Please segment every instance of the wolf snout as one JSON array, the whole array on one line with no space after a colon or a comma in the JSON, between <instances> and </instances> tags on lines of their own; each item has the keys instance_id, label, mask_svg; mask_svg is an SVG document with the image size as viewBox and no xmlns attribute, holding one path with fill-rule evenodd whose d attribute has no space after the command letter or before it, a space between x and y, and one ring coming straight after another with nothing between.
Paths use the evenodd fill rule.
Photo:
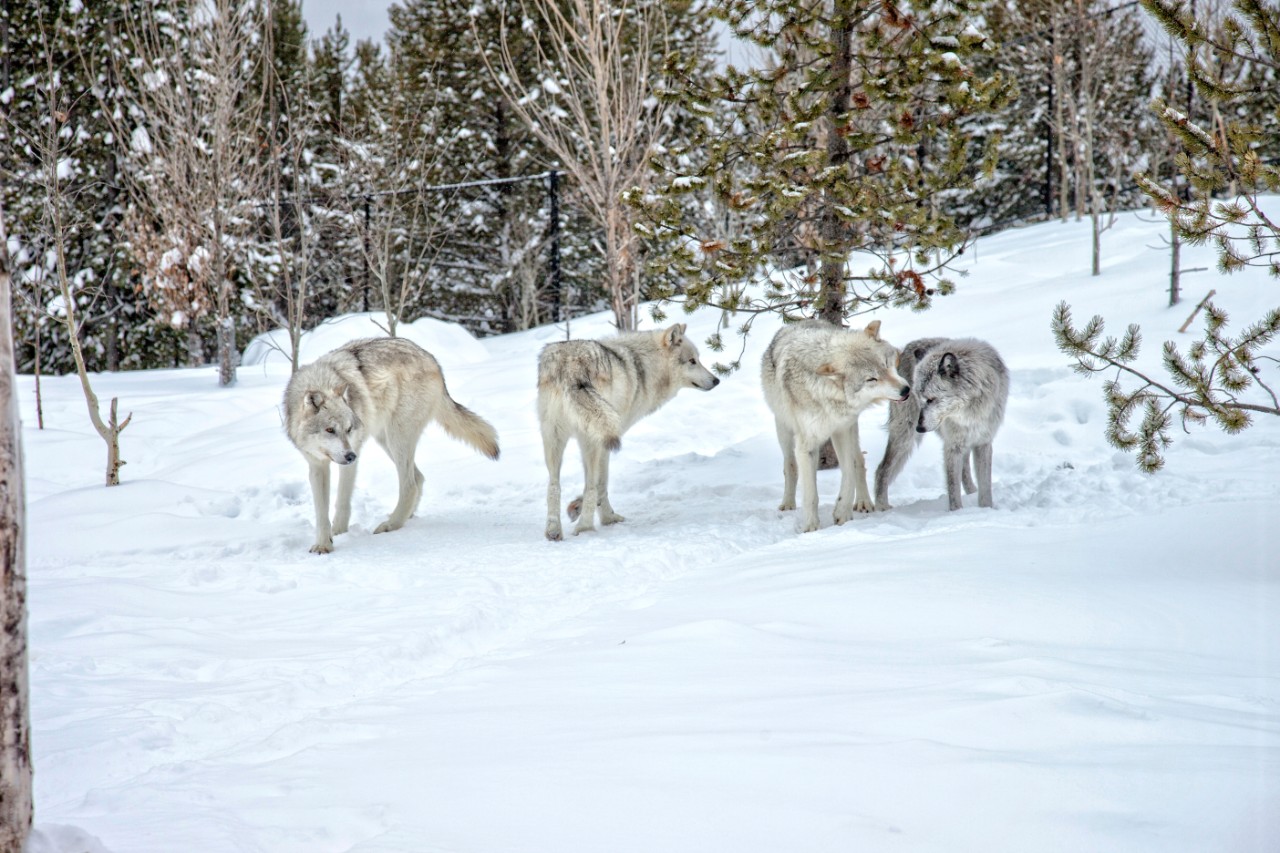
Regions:
<instances>
[{"instance_id":1,"label":"wolf snout","mask_svg":"<svg viewBox=\"0 0 1280 853\"><path fill-rule=\"evenodd\" d=\"M342 464L349 464L355 461L358 455L353 451L347 451L342 458Z\"/></svg>"},{"instance_id":2,"label":"wolf snout","mask_svg":"<svg viewBox=\"0 0 1280 853\"><path fill-rule=\"evenodd\" d=\"M910 391L910 386L906 385L903 385L900 390L899 395L900 393L899 399L895 402L903 402L909 399Z\"/></svg>"}]
</instances>

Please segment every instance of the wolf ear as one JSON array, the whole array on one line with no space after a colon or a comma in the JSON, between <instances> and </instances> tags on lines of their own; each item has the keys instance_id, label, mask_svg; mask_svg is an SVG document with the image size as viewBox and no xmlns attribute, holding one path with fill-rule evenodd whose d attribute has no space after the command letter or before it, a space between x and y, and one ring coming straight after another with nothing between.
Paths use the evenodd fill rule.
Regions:
<instances>
[{"instance_id":1,"label":"wolf ear","mask_svg":"<svg viewBox=\"0 0 1280 853\"><path fill-rule=\"evenodd\" d=\"M879 332L881 325L881 321L875 320L870 323L865 327L864 331L867 336L874 340L880 340L879 336Z\"/></svg>"},{"instance_id":2,"label":"wolf ear","mask_svg":"<svg viewBox=\"0 0 1280 853\"><path fill-rule=\"evenodd\" d=\"M921 360L927 351L926 349L922 348L916 348L913 352L915 360L918 362Z\"/></svg>"},{"instance_id":3,"label":"wolf ear","mask_svg":"<svg viewBox=\"0 0 1280 853\"><path fill-rule=\"evenodd\" d=\"M306 396L306 404L316 411L318 411L323 407L324 401L324 394L319 391L311 391Z\"/></svg>"},{"instance_id":4,"label":"wolf ear","mask_svg":"<svg viewBox=\"0 0 1280 853\"><path fill-rule=\"evenodd\" d=\"M343 385L336 387L333 392L333 396L343 400L349 403L348 394L350 388L350 384L343 384Z\"/></svg>"},{"instance_id":5,"label":"wolf ear","mask_svg":"<svg viewBox=\"0 0 1280 853\"><path fill-rule=\"evenodd\" d=\"M947 352L942 358L939 364L938 372L941 376L952 379L958 376L959 372L958 360L954 354Z\"/></svg>"},{"instance_id":6,"label":"wolf ear","mask_svg":"<svg viewBox=\"0 0 1280 853\"><path fill-rule=\"evenodd\" d=\"M817 368L816 373L820 376L827 377L837 381L841 381L843 377L838 367L835 364L827 363Z\"/></svg>"},{"instance_id":7,"label":"wolf ear","mask_svg":"<svg viewBox=\"0 0 1280 853\"><path fill-rule=\"evenodd\" d=\"M683 342L687 324L679 323L681 324L675 324L665 330L663 334L662 341L664 347L671 349L679 347Z\"/></svg>"}]
</instances>

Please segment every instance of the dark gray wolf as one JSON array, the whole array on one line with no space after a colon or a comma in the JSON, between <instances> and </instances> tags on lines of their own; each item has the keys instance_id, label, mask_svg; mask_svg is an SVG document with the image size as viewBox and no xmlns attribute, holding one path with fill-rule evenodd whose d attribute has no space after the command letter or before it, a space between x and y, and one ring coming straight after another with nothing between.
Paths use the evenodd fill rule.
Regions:
<instances>
[{"instance_id":1,"label":"dark gray wolf","mask_svg":"<svg viewBox=\"0 0 1280 853\"><path fill-rule=\"evenodd\" d=\"M316 518L316 538L312 553L327 553L333 551L333 535L348 531L352 495L360 450L366 438L373 437L395 462L399 479L399 499L390 516L375 529L375 534L399 529L414 511L421 496L423 476L415 463L416 445L425 426L436 420L450 436L465 442L493 460L499 457L498 437L492 425L450 398L439 364L431 354L410 341L397 338L372 338L353 341L300 368L290 381L284 394L285 422L288 437L307 460ZM329 519L330 461L340 466L337 500L332 526Z\"/></svg>"},{"instance_id":2,"label":"dark gray wolf","mask_svg":"<svg viewBox=\"0 0 1280 853\"><path fill-rule=\"evenodd\" d=\"M570 438L576 438L583 458L585 473L584 494L569 506L570 518L577 518L574 534L592 530L597 509L603 526L624 520L611 506L608 493L609 453L619 450L621 435L639 420L657 410L686 386L710 391L720 381L700 363L696 346L685 337L686 324L676 324L664 330L626 333L606 340L573 340L549 344L541 352L538 363L538 411L549 478L545 535L550 541L562 540L560 512L560 475L564 452Z\"/></svg>"},{"instance_id":3,"label":"dark gray wolf","mask_svg":"<svg viewBox=\"0 0 1280 853\"><path fill-rule=\"evenodd\" d=\"M974 339L925 338L904 346L900 369L912 377L914 392L909 403L891 409L886 452L876 472L876 510L890 509L887 490L927 431L936 431L942 439L949 508L953 510L962 508L961 485L968 494L976 490L968 467L971 456L977 472L978 506L992 508L992 441L1003 420L1009 389L1008 370L996 350L986 342Z\"/></svg>"},{"instance_id":4,"label":"dark gray wolf","mask_svg":"<svg viewBox=\"0 0 1280 853\"><path fill-rule=\"evenodd\" d=\"M830 437L841 466L841 485L834 512L835 524L843 524L856 512L871 512L872 506L858 431L858 416L867 406L883 401L899 402L908 398L911 389L897 370L898 350L879 338L880 322L875 320L862 330L850 330L815 319L783 327L775 336L762 358L762 384L765 398L775 416L777 435L783 456L784 494L780 510L794 510L797 480L803 487L802 533L818 529L817 460L819 450Z\"/></svg>"}]
</instances>

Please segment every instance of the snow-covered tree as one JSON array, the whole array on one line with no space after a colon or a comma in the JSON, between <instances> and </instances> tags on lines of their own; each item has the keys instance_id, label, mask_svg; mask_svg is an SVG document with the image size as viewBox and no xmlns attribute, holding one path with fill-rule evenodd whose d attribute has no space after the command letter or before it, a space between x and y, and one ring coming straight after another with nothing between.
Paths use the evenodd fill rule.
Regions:
<instances>
[{"instance_id":1,"label":"snow-covered tree","mask_svg":"<svg viewBox=\"0 0 1280 853\"><path fill-rule=\"evenodd\" d=\"M83 355L90 370L115 369L173 363L180 337L155 322L144 295L140 294L121 228L125 202L120 182L116 136L109 115L129 108L128 97L112 81L112 57L128 49L119 33L125 19L137 13L138 2L75 4L62 0L34 0L28 3L0 3L0 55L0 196L9 212L14 264L14 317L20 370L65 372L76 369L61 316L63 302L55 282L52 243L46 228L44 174L39 152L49 125L57 122L62 159L58 171L70 204L65 212L66 239L63 249L76 305ZM59 92L60 106L51 113L45 102L50 63ZM101 99L90 94L95 87L110 94Z\"/></svg>"},{"instance_id":2,"label":"snow-covered tree","mask_svg":"<svg viewBox=\"0 0 1280 853\"><path fill-rule=\"evenodd\" d=\"M650 181L647 159L669 135L671 126L666 117L667 103L657 98L654 84L658 59L667 48L667 4L661 0L523 0L519 3L499 3L499 50L496 60L482 53L495 83L513 112L571 176L602 239L604 273L617 328L634 329L641 290L631 212L623 199L623 193Z\"/></svg>"},{"instance_id":3,"label":"snow-covered tree","mask_svg":"<svg viewBox=\"0 0 1280 853\"><path fill-rule=\"evenodd\" d=\"M1280 192L1280 163L1266 161L1259 152L1276 141L1264 136L1249 107L1261 101L1264 114L1280 115L1280 89L1260 92L1239 88L1215 72L1240 60L1257 68L1251 74L1280 70L1280 7L1258 0L1234 0L1233 11L1213 26L1177 2L1142 0L1142 4L1183 46L1198 96L1205 100L1215 123L1205 126L1161 100L1153 106L1164 125L1182 142L1177 164L1189 184L1186 198L1144 173L1137 180L1171 222L1179 237L1192 245L1214 244L1218 251L1220 272L1229 273L1257 264L1280 278L1280 222L1262 206L1262 195ZM1184 425L1211 421L1230 434L1248 428L1255 414L1280 415L1274 358L1260 352L1280 332L1280 307L1270 310L1233 337L1227 334L1227 314L1209 302L1204 337L1182 352L1172 340L1163 345L1163 363L1168 379L1153 378L1133 366L1141 343L1140 329L1131 324L1122 339L1103 338L1104 320L1096 316L1080 330L1072 324L1069 308L1064 302L1054 315L1053 329L1060 348L1075 359L1079 372L1113 374L1103 387L1109 409L1108 439L1119 448L1136 452L1140 468L1152 472L1162 467L1175 418ZM1138 382L1135 390L1122 389L1120 379ZM1129 425L1140 410L1143 416L1136 429Z\"/></svg>"},{"instance_id":4,"label":"snow-covered tree","mask_svg":"<svg viewBox=\"0 0 1280 853\"><path fill-rule=\"evenodd\" d=\"M935 294L951 292L952 285L941 273L965 244L965 232L941 200L944 194L974 181L993 152L973 152L961 120L1004 103L1008 86L998 77L975 74L971 58L992 46L973 22L973 2L901 4L840 0L816 2L732 0L715 8L738 36L759 45L769 62L746 70L730 66L706 87L687 86L679 94L682 107L702 119L699 133L685 145L673 146L658 161L666 176L656 192L630 195L650 217L645 229L673 248L655 264L681 273L685 286L677 294L689 308L710 303L731 312L814 313L837 322L887 304L926 308ZM709 189L730 223L718 233L706 233L704 220L689 217L681 196ZM769 267L804 266L803 275L771 278L763 291L751 287ZM728 104L729 119L720 118L719 104Z\"/></svg>"},{"instance_id":5,"label":"snow-covered tree","mask_svg":"<svg viewBox=\"0 0 1280 853\"><path fill-rule=\"evenodd\" d=\"M129 227L130 249L143 268L142 282L151 301L177 327L195 332L202 318L215 317L220 385L233 384L238 357L236 311L240 290L237 275L246 265L245 255L263 187L259 130L263 104L259 73L261 29L260 8L230 0L182 0L175 13L153 7L126 24L135 55L120 73L130 75L129 87L138 101L138 109L120 120L131 162L127 175L131 196ZM192 345L192 359L201 358L200 347Z\"/></svg>"}]
</instances>

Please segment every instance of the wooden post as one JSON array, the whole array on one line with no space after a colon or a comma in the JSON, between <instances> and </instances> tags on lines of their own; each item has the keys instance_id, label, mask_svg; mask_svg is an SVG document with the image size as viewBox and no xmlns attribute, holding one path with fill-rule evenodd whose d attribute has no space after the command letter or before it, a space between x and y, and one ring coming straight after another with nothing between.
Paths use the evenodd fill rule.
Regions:
<instances>
[{"instance_id":1,"label":"wooden post","mask_svg":"<svg viewBox=\"0 0 1280 853\"><path fill-rule=\"evenodd\" d=\"M13 343L10 270L3 216L0 212L0 851L21 851L31 829L33 813L27 654L25 550L25 509L19 412L15 390L15 363Z\"/></svg>"}]
</instances>

